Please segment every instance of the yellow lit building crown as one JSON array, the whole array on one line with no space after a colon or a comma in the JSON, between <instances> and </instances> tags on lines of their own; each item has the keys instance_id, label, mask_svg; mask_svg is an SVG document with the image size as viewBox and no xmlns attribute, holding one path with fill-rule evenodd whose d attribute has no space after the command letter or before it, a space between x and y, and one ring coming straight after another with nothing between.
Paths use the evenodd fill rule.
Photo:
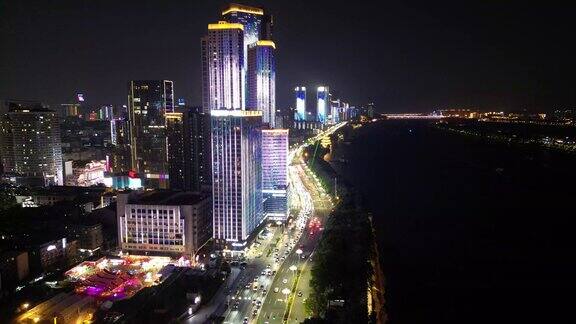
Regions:
<instances>
[{"instance_id":1,"label":"yellow lit building crown","mask_svg":"<svg viewBox=\"0 0 576 324\"><path fill-rule=\"evenodd\" d=\"M260 40L256 42L257 46L270 46L276 49L275 44L273 41L267 40Z\"/></svg>"},{"instance_id":2,"label":"yellow lit building crown","mask_svg":"<svg viewBox=\"0 0 576 324\"><path fill-rule=\"evenodd\" d=\"M232 12L239 12L258 15L262 15L264 14L264 10L262 9L253 7L245 6L237 4L231 4L230 7L222 12L222 16Z\"/></svg>"},{"instance_id":3,"label":"yellow lit building crown","mask_svg":"<svg viewBox=\"0 0 576 324\"><path fill-rule=\"evenodd\" d=\"M209 24L208 26L208 30L215 30L234 29L239 29L244 30L244 26L242 24L238 23L230 23L223 21L219 21L218 23L214 24Z\"/></svg>"}]
</instances>

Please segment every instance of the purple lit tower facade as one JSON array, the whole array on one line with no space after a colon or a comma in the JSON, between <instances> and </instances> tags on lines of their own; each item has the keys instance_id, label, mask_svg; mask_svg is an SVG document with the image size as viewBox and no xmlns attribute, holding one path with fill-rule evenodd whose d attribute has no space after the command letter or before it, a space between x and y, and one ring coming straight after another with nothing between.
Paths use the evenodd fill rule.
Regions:
<instances>
[{"instance_id":1,"label":"purple lit tower facade","mask_svg":"<svg viewBox=\"0 0 576 324\"><path fill-rule=\"evenodd\" d=\"M263 221L261 179L261 142L262 112L246 110L245 81L245 31L248 27L238 22L222 21L216 24L208 24L208 34L202 40L204 112L210 112L211 128L210 137L213 208L213 237L225 253L240 254L245 251L247 242L254 229ZM227 17L226 11L222 14Z\"/></svg>"},{"instance_id":2,"label":"purple lit tower facade","mask_svg":"<svg viewBox=\"0 0 576 324\"><path fill-rule=\"evenodd\" d=\"M268 125L271 128L275 128L276 111L275 102L275 62L274 58L275 44L269 40L260 40L255 43L250 45L248 51L248 101L247 108L251 110L257 110L262 111L263 123Z\"/></svg>"}]
</instances>

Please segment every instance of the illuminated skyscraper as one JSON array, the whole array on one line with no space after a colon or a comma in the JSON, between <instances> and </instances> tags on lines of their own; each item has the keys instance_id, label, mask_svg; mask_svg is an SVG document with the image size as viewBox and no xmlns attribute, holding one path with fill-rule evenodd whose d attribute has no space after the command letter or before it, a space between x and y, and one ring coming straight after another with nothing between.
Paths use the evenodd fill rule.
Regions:
<instances>
[{"instance_id":1,"label":"illuminated skyscraper","mask_svg":"<svg viewBox=\"0 0 576 324\"><path fill-rule=\"evenodd\" d=\"M244 70L244 63L245 65L243 34L244 26L237 23L228 23L222 21L216 24L208 24L208 35L202 39L203 74L204 104L204 111L207 112L214 109L245 109L244 81L245 79Z\"/></svg>"},{"instance_id":2,"label":"illuminated skyscraper","mask_svg":"<svg viewBox=\"0 0 576 324\"><path fill-rule=\"evenodd\" d=\"M146 81L129 81L128 107L132 168L145 178L145 186L156 188L168 188L169 182L166 123L166 113L174 111L174 101L173 82L165 80L150 80Z\"/></svg>"},{"instance_id":3,"label":"illuminated skyscraper","mask_svg":"<svg viewBox=\"0 0 576 324\"><path fill-rule=\"evenodd\" d=\"M275 104L275 63L274 56L275 46L274 42L267 40L262 40L250 45L248 52L248 98L247 109L262 111L263 117L263 123L268 124L271 128L275 128L275 117L276 113Z\"/></svg>"},{"instance_id":4,"label":"illuminated skyscraper","mask_svg":"<svg viewBox=\"0 0 576 324\"><path fill-rule=\"evenodd\" d=\"M289 131L286 129L264 129L262 132L262 191L265 217L270 220L286 221L288 214L288 196L287 192L288 188L288 139Z\"/></svg>"},{"instance_id":5,"label":"illuminated skyscraper","mask_svg":"<svg viewBox=\"0 0 576 324\"><path fill-rule=\"evenodd\" d=\"M260 8L252 7L236 4L230 4L229 7L222 12L223 20L224 20L230 23L236 23L244 25L244 50L246 53L247 47L260 39L266 38L267 35L263 35L263 31L266 30L263 25L266 21L264 14L264 10Z\"/></svg>"},{"instance_id":6,"label":"illuminated skyscraper","mask_svg":"<svg viewBox=\"0 0 576 324\"><path fill-rule=\"evenodd\" d=\"M56 112L44 108L40 103L19 101L19 102L7 102L8 111L0 121L0 145L1 159L4 172L14 174L14 178L23 180L18 184L51 185L63 185L63 168L59 120Z\"/></svg>"},{"instance_id":7,"label":"illuminated skyscraper","mask_svg":"<svg viewBox=\"0 0 576 324\"><path fill-rule=\"evenodd\" d=\"M305 121L306 119L306 88L304 87L296 87L295 89L296 105L296 109L294 119L297 122Z\"/></svg>"},{"instance_id":8,"label":"illuminated skyscraper","mask_svg":"<svg viewBox=\"0 0 576 324\"><path fill-rule=\"evenodd\" d=\"M243 45L244 61L242 73L243 93L246 104L248 106L248 70L248 49L250 45L254 44L261 39L271 39L271 17L265 16L263 9L259 8L241 5L232 3L222 13L222 18L227 22L241 24L243 27ZM251 110L255 108L247 106ZM266 24L270 26L265 26Z\"/></svg>"},{"instance_id":9,"label":"illuminated skyscraper","mask_svg":"<svg viewBox=\"0 0 576 324\"><path fill-rule=\"evenodd\" d=\"M99 119L109 121L114 117L113 106L109 105L105 105L107 106L102 106L99 111Z\"/></svg>"},{"instance_id":10,"label":"illuminated skyscraper","mask_svg":"<svg viewBox=\"0 0 576 324\"><path fill-rule=\"evenodd\" d=\"M229 247L234 250L243 250L246 246L246 241L252 232L264 219L262 207L262 165L261 156L262 134L261 130L262 116L261 111L224 110L211 110L212 164L213 216L213 237L220 242L232 243Z\"/></svg>"},{"instance_id":11,"label":"illuminated skyscraper","mask_svg":"<svg viewBox=\"0 0 576 324\"><path fill-rule=\"evenodd\" d=\"M317 121L321 123L321 124L325 124L327 120L327 115L329 112L329 87L325 86L321 86L317 88Z\"/></svg>"}]
</instances>

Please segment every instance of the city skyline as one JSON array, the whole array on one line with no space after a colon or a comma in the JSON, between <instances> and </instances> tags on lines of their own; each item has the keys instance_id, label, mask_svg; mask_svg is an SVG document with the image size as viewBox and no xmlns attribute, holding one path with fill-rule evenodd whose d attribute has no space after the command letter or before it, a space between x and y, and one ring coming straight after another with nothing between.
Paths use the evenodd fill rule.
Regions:
<instances>
[{"instance_id":1,"label":"city skyline","mask_svg":"<svg viewBox=\"0 0 576 324\"><path fill-rule=\"evenodd\" d=\"M323 1L312 3L299 1L266 3L264 8L280 14L273 36L280 45L276 69L284 76L277 81L277 107L293 107L292 92L294 87L301 85L313 88L325 84L349 96L349 101L358 104L374 101L379 110L384 112L425 111L448 107L471 107L516 110L526 108L546 111L576 106L576 95L569 85L570 76L574 71L569 62L574 52L560 45L568 32L566 8L518 8L513 2L506 4L459 3L454 1L421 5L388 4L380 11L377 4L363 3L345 8ZM225 7L226 1L178 2L168 8L159 1L136 7L121 3L109 8L103 2L98 4L62 3L62 9L51 8L50 4L4 3L6 19L2 19L0 36L5 46L0 65L3 76L0 86L0 98L34 99L54 106L69 102L78 92L84 93L87 102L96 106L107 104L125 104L125 96L121 89L127 80L150 79L167 79L175 81L175 93L195 106L201 104L199 37L204 33L206 24L220 20L218 7ZM152 51L145 41L150 38L158 39L164 51ZM316 12L314 19L301 13L306 11ZM339 22L328 21L329 15L340 17ZM120 19L120 14L128 12L127 6L133 14ZM157 14L164 19L147 19ZM145 25L136 23L140 19L148 21ZM149 65L150 60L158 60L159 64ZM52 61L60 61L58 65L47 64Z\"/></svg>"},{"instance_id":2,"label":"city skyline","mask_svg":"<svg viewBox=\"0 0 576 324\"><path fill-rule=\"evenodd\" d=\"M531 7L519 2L408 2L260 1L68 1L53 3L7 0L0 4L0 143L0 323L240 323L244 324L323 323L563 323L572 317L570 301L562 293L570 290L576 265L569 256L576 241L573 231L573 191L565 189L576 181L576 90L572 80L574 51L566 46L573 9L565 6Z\"/></svg>"}]
</instances>

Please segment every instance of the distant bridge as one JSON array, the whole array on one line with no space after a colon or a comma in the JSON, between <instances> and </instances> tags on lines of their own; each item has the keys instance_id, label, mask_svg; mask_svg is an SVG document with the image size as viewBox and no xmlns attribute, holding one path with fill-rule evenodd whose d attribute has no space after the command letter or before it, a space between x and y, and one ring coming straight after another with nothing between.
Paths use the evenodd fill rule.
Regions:
<instances>
[{"instance_id":1,"label":"distant bridge","mask_svg":"<svg viewBox=\"0 0 576 324\"><path fill-rule=\"evenodd\" d=\"M408 113L404 114L383 114L383 116L389 119L439 119L444 118L444 116L438 115L426 115L414 113Z\"/></svg>"}]
</instances>

